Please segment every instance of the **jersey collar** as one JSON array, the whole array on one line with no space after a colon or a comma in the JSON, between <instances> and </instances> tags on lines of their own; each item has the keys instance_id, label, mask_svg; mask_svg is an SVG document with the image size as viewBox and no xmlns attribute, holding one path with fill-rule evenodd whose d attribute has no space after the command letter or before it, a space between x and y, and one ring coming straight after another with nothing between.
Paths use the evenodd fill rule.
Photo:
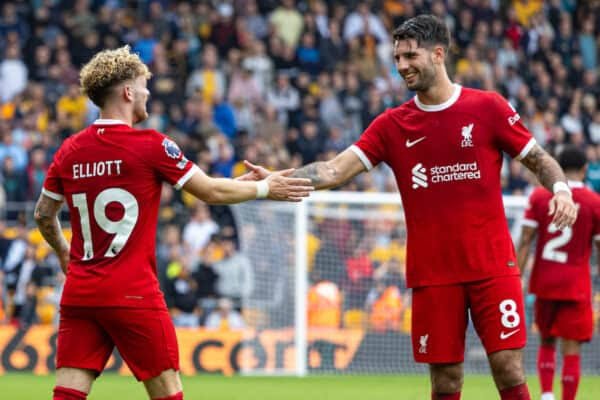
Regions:
<instances>
[{"instance_id":1,"label":"jersey collar","mask_svg":"<svg viewBox=\"0 0 600 400\"><path fill-rule=\"evenodd\" d=\"M567 182L569 187L572 188L582 188L584 187L584 183L580 181L568 180Z\"/></svg>"},{"instance_id":2,"label":"jersey collar","mask_svg":"<svg viewBox=\"0 0 600 400\"><path fill-rule=\"evenodd\" d=\"M440 104L430 105L421 103L417 95L414 96L415 103L420 110L427 112L435 112L444 110L448 108L454 104L458 99L460 95L462 87L458 83L453 83L454 91L450 98L444 102Z\"/></svg>"},{"instance_id":3,"label":"jersey collar","mask_svg":"<svg viewBox=\"0 0 600 400\"><path fill-rule=\"evenodd\" d=\"M127 125L126 123L120 120L116 119L96 119L93 123L93 125Z\"/></svg>"}]
</instances>

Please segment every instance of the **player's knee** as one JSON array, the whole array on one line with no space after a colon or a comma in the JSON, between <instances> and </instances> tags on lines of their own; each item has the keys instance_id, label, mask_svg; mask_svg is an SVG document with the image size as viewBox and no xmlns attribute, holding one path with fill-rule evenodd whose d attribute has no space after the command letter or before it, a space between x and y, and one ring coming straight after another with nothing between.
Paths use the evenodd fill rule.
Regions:
<instances>
[{"instance_id":1,"label":"player's knee","mask_svg":"<svg viewBox=\"0 0 600 400\"><path fill-rule=\"evenodd\" d=\"M75 368L59 368L56 372L56 387L68 388L88 394L96 377L95 372L90 370Z\"/></svg>"},{"instance_id":2,"label":"player's knee","mask_svg":"<svg viewBox=\"0 0 600 400\"><path fill-rule=\"evenodd\" d=\"M562 352L563 355L576 355L580 354L580 342L574 340L564 339L561 344Z\"/></svg>"},{"instance_id":3,"label":"player's knee","mask_svg":"<svg viewBox=\"0 0 600 400\"><path fill-rule=\"evenodd\" d=\"M514 387L519 385L525 382L525 376L522 361L522 353L518 350L505 350L490 355L490 363L495 381L499 389Z\"/></svg>"},{"instance_id":4,"label":"player's knee","mask_svg":"<svg viewBox=\"0 0 600 400\"><path fill-rule=\"evenodd\" d=\"M462 364L442 365L430 365L431 377L432 391L436 393L455 393L461 391L463 383L463 375Z\"/></svg>"},{"instance_id":5,"label":"player's knee","mask_svg":"<svg viewBox=\"0 0 600 400\"><path fill-rule=\"evenodd\" d=\"M169 397L179 395L182 391L182 386L178 371L170 369L162 372L159 376L146 380L143 382L149 394L152 399L180 399L177 397Z\"/></svg>"}]
</instances>

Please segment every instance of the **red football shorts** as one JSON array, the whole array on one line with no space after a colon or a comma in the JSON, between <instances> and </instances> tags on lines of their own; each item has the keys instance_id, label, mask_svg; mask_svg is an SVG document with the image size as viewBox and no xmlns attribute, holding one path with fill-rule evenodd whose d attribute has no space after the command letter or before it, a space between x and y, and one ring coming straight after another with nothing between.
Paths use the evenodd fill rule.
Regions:
<instances>
[{"instance_id":1,"label":"red football shorts","mask_svg":"<svg viewBox=\"0 0 600 400\"><path fill-rule=\"evenodd\" d=\"M593 335L593 315L592 306L590 301L568 301L541 299L537 298L535 305L535 320L542 338L547 338L556 337L584 342L590 341Z\"/></svg>"},{"instance_id":2,"label":"red football shorts","mask_svg":"<svg viewBox=\"0 0 600 400\"><path fill-rule=\"evenodd\" d=\"M57 368L68 367L92 370L101 374L116 345L121 356L138 380L143 381L160 375L162 371L170 369L179 370L179 358L176 334L167 310L157 309L116 308L106 307L72 307L62 306L60 312L60 319L57 340Z\"/></svg>"},{"instance_id":3,"label":"red football shorts","mask_svg":"<svg viewBox=\"0 0 600 400\"><path fill-rule=\"evenodd\" d=\"M469 313L487 354L508 349L519 349L525 347L527 334L524 317L522 288L519 276L505 276L480 281L449 285L414 288L412 300L412 342L415 361L425 363L458 363L464 361L465 339Z\"/></svg>"}]
</instances>

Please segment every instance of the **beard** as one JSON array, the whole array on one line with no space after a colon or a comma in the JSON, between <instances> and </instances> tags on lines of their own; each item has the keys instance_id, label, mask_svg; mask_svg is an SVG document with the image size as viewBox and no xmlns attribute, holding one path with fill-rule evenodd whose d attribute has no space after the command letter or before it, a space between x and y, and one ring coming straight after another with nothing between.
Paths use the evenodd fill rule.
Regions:
<instances>
[{"instance_id":1,"label":"beard","mask_svg":"<svg viewBox=\"0 0 600 400\"><path fill-rule=\"evenodd\" d=\"M409 90L413 91L420 92L426 91L433 86L436 76L435 70L433 66L427 66L418 72L413 82L408 84L408 81L405 81Z\"/></svg>"}]
</instances>

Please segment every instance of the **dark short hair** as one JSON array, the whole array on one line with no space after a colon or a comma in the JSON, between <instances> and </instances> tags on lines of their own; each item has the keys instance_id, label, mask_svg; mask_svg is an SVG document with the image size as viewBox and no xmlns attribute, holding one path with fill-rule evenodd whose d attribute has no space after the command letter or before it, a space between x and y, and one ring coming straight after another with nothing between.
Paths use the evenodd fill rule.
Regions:
<instances>
[{"instance_id":1,"label":"dark short hair","mask_svg":"<svg viewBox=\"0 0 600 400\"><path fill-rule=\"evenodd\" d=\"M585 152L576 146L572 145L567 145L560 153L558 157L558 161L560 165L564 171L578 171L582 170L587 163L587 158Z\"/></svg>"},{"instance_id":2,"label":"dark short hair","mask_svg":"<svg viewBox=\"0 0 600 400\"><path fill-rule=\"evenodd\" d=\"M434 45L441 45L447 50L450 43L450 34L448 28L443 21L432 15L426 14L422 14L407 20L393 31L393 41L414 39L419 47L428 47Z\"/></svg>"}]
</instances>

